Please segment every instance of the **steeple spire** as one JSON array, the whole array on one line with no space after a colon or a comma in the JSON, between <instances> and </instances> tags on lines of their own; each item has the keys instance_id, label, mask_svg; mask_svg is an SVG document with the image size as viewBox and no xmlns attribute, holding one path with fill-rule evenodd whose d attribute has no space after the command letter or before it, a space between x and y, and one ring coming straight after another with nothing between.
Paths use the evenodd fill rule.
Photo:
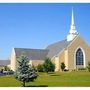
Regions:
<instances>
[{"instance_id":1,"label":"steeple spire","mask_svg":"<svg viewBox=\"0 0 90 90\"><path fill-rule=\"evenodd\" d=\"M71 25L74 25L74 18L73 7L72 9L72 20Z\"/></svg>"},{"instance_id":2,"label":"steeple spire","mask_svg":"<svg viewBox=\"0 0 90 90\"><path fill-rule=\"evenodd\" d=\"M77 33L75 24L74 20L74 16L73 9L72 7L72 15L71 22L70 33L75 33L73 34Z\"/></svg>"},{"instance_id":3,"label":"steeple spire","mask_svg":"<svg viewBox=\"0 0 90 90\"><path fill-rule=\"evenodd\" d=\"M74 18L73 7L72 10L72 14L71 23L69 35L67 37L67 41L71 41L76 37L78 33L77 34L75 23Z\"/></svg>"}]
</instances>

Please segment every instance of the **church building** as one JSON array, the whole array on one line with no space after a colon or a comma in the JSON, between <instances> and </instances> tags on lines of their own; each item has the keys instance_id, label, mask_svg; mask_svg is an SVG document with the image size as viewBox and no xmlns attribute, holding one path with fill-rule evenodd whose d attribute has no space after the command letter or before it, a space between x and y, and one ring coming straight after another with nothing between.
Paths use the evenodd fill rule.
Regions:
<instances>
[{"instance_id":1,"label":"church building","mask_svg":"<svg viewBox=\"0 0 90 90\"><path fill-rule=\"evenodd\" d=\"M35 49L19 48L13 48L11 55L11 68L14 72L16 70L17 66L17 58L23 53L21 52L25 52L25 53L29 59L29 63L34 66L37 66L39 64L43 64L45 57L49 57L51 60L55 65L55 71L59 71L61 70L60 66L62 62L64 62L67 70L71 71L72 70L80 68L86 68L88 63L90 60L90 48L80 35L77 31L76 28L74 20L74 16L73 11L72 9L72 13L71 24L69 34L68 34L66 39L52 44L48 46L44 49Z\"/></svg>"}]
</instances>

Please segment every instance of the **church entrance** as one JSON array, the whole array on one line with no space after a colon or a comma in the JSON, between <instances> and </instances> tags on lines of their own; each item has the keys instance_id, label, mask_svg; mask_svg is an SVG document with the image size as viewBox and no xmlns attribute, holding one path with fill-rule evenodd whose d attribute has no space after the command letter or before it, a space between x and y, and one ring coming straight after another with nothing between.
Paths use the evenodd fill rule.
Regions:
<instances>
[{"instance_id":1,"label":"church entrance","mask_svg":"<svg viewBox=\"0 0 90 90\"><path fill-rule=\"evenodd\" d=\"M84 66L84 55L82 49L79 48L76 52L76 69L79 68L83 68Z\"/></svg>"}]
</instances>

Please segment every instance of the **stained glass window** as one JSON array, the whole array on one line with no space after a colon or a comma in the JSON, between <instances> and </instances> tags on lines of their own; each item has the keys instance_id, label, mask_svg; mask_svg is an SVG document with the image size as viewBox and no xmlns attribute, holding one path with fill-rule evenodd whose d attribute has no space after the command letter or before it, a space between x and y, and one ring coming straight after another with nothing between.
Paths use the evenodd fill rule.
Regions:
<instances>
[{"instance_id":1,"label":"stained glass window","mask_svg":"<svg viewBox=\"0 0 90 90\"><path fill-rule=\"evenodd\" d=\"M76 65L83 65L83 53L81 49L79 48L76 53Z\"/></svg>"}]
</instances>

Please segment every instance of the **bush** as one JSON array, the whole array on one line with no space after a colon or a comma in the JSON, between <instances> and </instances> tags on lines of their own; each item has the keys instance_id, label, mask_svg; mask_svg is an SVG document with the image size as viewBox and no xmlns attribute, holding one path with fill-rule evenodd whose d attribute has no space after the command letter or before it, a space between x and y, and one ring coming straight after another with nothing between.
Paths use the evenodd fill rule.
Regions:
<instances>
[{"instance_id":1,"label":"bush","mask_svg":"<svg viewBox=\"0 0 90 90\"><path fill-rule=\"evenodd\" d=\"M37 67L33 66L32 65L33 70L37 72Z\"/></svg>"},{"instance_id":2,"label":"bush","mask_svg":"<svg viewBox=\"0 0 90 90\"><path fill-rule=\"evenodd\" d=\"M4 70L7 71L9 71L10 70L8 66L4 66Z\"/></svg>"},{"instance_id":3,"label":"bush","mask_svg":"<svg viewBox=\"0 0 90 90\"><path fill-rule=\"evenodd\" d=\"M66 67L63 61L61 64L61 70L64 71L65 67Z\"/></svg>"},{"instance_id":4,"label":"bush","mask_svg":"<svg viewBox=\"0 0 90 90\"><path fill-rule=\"evenodd\" d=\"M43 65L39 64L37 67L37 71L39 72L43 72Z\"/></svg>"},{"instance_id":5,"label":"bush","mask_svg":"<svg viewBox=\"0 0 90 90\"><path fill-rule=\"evenodd\" d=\"M44 72L48 72L46 73L50 72L54 72L55 68L55 65L52 63L50 58L45 58L45 63L44 61L43 68Z\"/></svg>"},{"instance_id":6,"label":"bush","mask_svg":"<svg viewBox=\"0 0 90 90\"><path fill-rule=\"evenodd\" d=\"M78 71L75 69L71 70L74 71Z\"/></svg>"},{"instance_id":7,"label":"bush","mask_svg":"<svg viewBox=\"0 0 90 90\"><path fill-rule=\"evenodd\" d=\"M86 68L78 68L78 70L86 70Z\"/></svg>"},{"instance_id":8,"label":"bush","mask_svg":"<svg viewBox=\"0 0 90 90\"><path fill-rule=\"evenodd\" d=\"M64 69L64 71L70 71L68 69Z\"/></svg>"},{"instance_id":9,"label":"bush","mask_svg":"<svg viewBox=\"0 0 90 90\"><path fill-rule=\"evenodd\" d=\"M90 73L90 62L88 62L88 64L87 68Z\"/></svg>"}]
</instances>

